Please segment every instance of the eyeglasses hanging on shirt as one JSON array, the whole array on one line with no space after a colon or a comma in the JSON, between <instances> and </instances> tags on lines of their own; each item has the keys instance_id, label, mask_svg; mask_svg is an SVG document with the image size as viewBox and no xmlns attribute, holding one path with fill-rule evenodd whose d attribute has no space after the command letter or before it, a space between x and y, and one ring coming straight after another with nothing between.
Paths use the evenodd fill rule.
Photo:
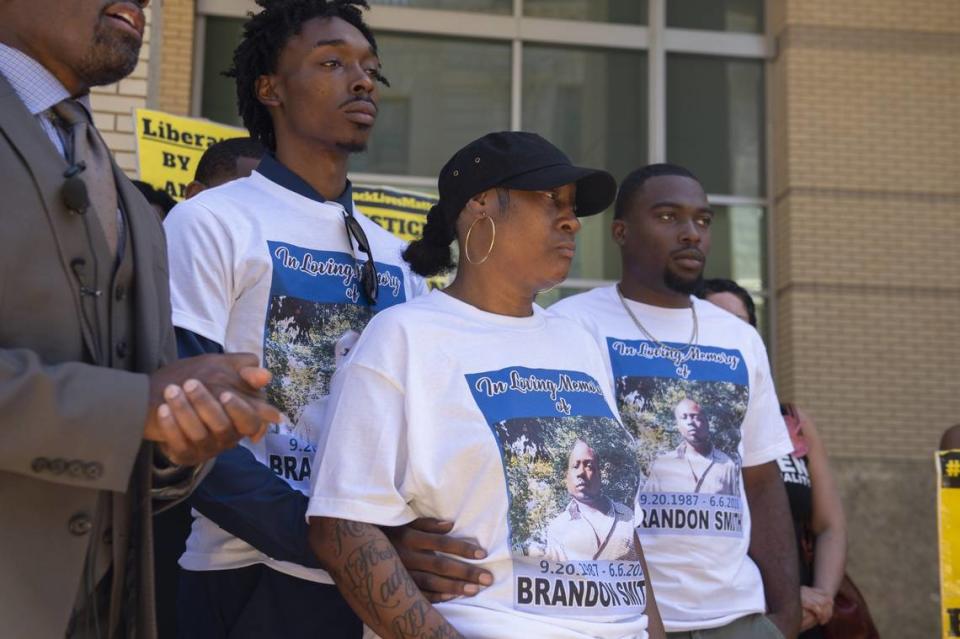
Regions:
<instances>
[{"instance_id":1,"label":"eyeglasses hanging on shirt","mask_svg":"<svg viewBox=\"0 0 960 639\"><path fill-rule=\"evenodd\" d=\"M344 210L344 220L352 251L354 240L359 250L367 254L367 259L361 267L358 263L358 268L362 289L371 307L376 304L378 295L378 274L368 239L362 227L352 212ZM357 261L354 253L354 260Z\"/></svg>"}]
</instances>

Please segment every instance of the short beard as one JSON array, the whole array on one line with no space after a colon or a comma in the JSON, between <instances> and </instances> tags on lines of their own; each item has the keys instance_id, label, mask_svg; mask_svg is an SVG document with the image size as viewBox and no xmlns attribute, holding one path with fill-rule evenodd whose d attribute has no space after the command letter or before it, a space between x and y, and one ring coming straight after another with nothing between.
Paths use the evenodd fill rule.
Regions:
<instances>
[{"instance_id":1,"label":"short beard","mask_svg":"<svg viewBox=\"0 0 960 639\"><path fill-rule=\"evenodd\" d=\"M347 153L361 153L367 151L367 144L364 142L338 142L335 144L338 149Z\"/></svg>"},{"instance_id":2,"label":"short beard","mask_svg":"<svg viewBox=\"0 0 960 639\"><path fill-rule=\"evenodd\" d=\"M671 290L678 293L686 295L694 295L699 289L703 281L703 275L702 271L694 280L685 280L680 278L669 269L665 269L663 276L664 284Z\"/></svg>"},{"instance_id":3,"label":"short beard","mask_svg":"<svg viewBox=\"0 0 960 639\"><path fill-rule=\"evenodd\" d=\"M78 64L78 73L89 87L100 86L114 83L128 76L137 66L141 42L132 36L120 34L116 36L106 34L104 28L98 27L94 35L94 40L83 59Z\"/></svg>"}]
</instances>

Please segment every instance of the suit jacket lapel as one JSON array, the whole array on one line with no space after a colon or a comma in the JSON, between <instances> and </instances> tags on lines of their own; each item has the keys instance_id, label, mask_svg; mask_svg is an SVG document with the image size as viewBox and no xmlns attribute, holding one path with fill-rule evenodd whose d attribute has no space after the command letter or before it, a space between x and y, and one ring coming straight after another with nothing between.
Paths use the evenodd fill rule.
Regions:
<instances>
[{"instance_id":1,"label":"suit jacket lapel","mask_svg":"<svg viewBox=\"0 0 960 639\"><path fill-rule=\"evenodd\" d=\"M137 332L136 371L154 371L160 360L160 333L164 321L170 322L170 318L161 318L158 294L167 290L166 282L158 283L157 278L169 276L159 266L165 262L165 255L155 255L159 251L165 251L165 244L154 239L163 237L159 219L140 193L114 162L114 175L118 190L118 198L126 214L124 218L129 229L130 245L127 250L132 251L135 300L135 323Z\"/></svg>"},{"instance_id":2,"label":"suit jacket lapel","mask_svg":"<svg viewBox=\"0 0 960 639\"><path fill-rule=\"evenodd\" d=\"M51 142L42 128L25 106L4 76L0 73L0 128L23 159L25 164L32 174L47 211L63 208L62 202L51 202L52 194L58 194L64 180L60 176L67 167L66 162ZM60 168L58 172L51 171L51 167Z\"/></svg>"},{"instance_id":3,"label":"suit jacket lapel","mask_svg":"<svg viewBox=\"0 0 960 639\"><path fill-rule=\"evenodd\" d=\"M94 258L87 243L83 218L67 209L60 196L67 164L34 117L26 108L4 76L0 73L0 133L7 138L32 176L37 189L38 197L58 247L58 258L70 284L85 343L90 353L99 356L97 334L97 328L90 324L83 312L83 300L80 291L80 284L70 265L74 259L81 258L90 263Z\"/></svg>"}]
</instances>

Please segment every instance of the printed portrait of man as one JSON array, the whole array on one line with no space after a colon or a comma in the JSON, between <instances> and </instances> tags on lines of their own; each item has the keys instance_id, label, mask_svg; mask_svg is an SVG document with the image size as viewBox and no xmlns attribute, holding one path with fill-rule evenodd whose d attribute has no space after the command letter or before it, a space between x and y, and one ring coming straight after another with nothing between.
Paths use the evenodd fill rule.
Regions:
<instances>
[{"instance_id":1,"label":"printed portrait of man","mask_svg":"<svg viewBox=\"0 0 960 639\"><path fill-rule=\"evenodd\" d=\"M682 398L674 408L675 426L682 439L678 447L655 458L642 491L647 492L670 492L739 495L739 469L736 463L725 453L714 446L708 416L698 403L688 398Z\"/></svg>"},{"instance_id":2,"label":"printed portrait of man","mask_svg":"<svg viewBox=\"0 0 960 639\"><path fill-rule=\"evenodd\" d=\"M306 442L315 443L317 439L317 430L322 423L327 405L327 396L324 395L315 399L304 407L301 413L299 421L296 425L288 425L289 432L299 437ZM337 370L359 339L361 333L352 329L347 329L337 340L333 346L333 352L335 368L333 372Z\"/></svg>"},{"instance_id":3,"label":"printed portrait of man","mask_svg":"<svg viewBox=\"0 0 960 639\"><path fill-rule=\"evenodd\" d=\"M577 439L570 450L565 478L565 484L570 500L568 504L548 525L546 557L560 561L581 559L606 560L637 560L638 556L634 542L634 530L633 511L626 506L604 495L599 454L584 439Z\"/></svg>"},{"instance_id":4,"label":"printed portrait of man","mask_svg":"<svg viewBox=\"0 0 960 639\"><path fill-rule=\"evenodd\" d=\"M360 337L360 333L355 330L351 329L344 332L334 345L334 352L335 368L338 370L342 362L353 348Z\"/></svg>"}]
</instances>

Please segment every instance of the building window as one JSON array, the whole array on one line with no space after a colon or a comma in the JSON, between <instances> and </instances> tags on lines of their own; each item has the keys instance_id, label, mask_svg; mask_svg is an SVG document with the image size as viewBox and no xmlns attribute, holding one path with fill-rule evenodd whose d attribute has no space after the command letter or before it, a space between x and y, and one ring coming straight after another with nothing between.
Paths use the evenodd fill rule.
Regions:
<instances>
[{"instance_id":1,"label":"building window","mask_svg":"<svg viewBox=\"0 0 960 639\"><path fill-rule=\"evenodd\" d=\"M736 205L720 206L713 204L715 215L711 230L711 250L705 273L706 278L722 277L732 279L752 293L757 306L758 323L762 333L768 325L766 296L761 293L767 290L767 269L766 242L767 230L765 209L760 206Z\"/></svg>"},{"instance_id":2,"label":"building window","mask_svg":"<svg viewBox=\"0 0 960 639\"><path fill-rule=\"evenodd\" d=\"M434 176L454 152L468 142L490 131L510 129L510 94L511 47L509 43L383 33L377 38L385 73L392 86L382 88L381 107L367 153L357 155L351 162L351 170L365 173Z\"/></svg>"},{"instance_id":3,"label":"building window","mask_svg":"<svg viewBox=\"0 0 960 639\"><path fill-rule=\"evenodd\" d=\"M647 24L647 7L645 2L636 0L523 0L523 11L525 16L547 18L640 25Z\"/></svg>"},{"instance_id":4,"label":"building window","mask_svg":"<svg viewBox=\"0 0 960 639\"><path fill-rule=\"evenodd\" d=\"M590 166L604 167L620 179L631 170L646 163L647 153L647 59L645 52L532 44L523 46L522 99L521 128L543 135L577 161Z\"/></svg>"},{"instance_id":5,"label":"building window","mask_svg":"<svg viewBox=\"0 0 960 639\"><path fill-rule=\"evenodd\" d=\"M685 166L698 176L709 193L761 197L764 193L764 118L763 63L759 61L693 55L671 54L667 56L666 75L667 157L669 161Z\"/></svg>"},{"instance_id":6,"label":"building window","mask_svg":"<svg viewBox=\"0 0 960 639\"><path fill-rule=\"evenodd\" d=\"M211 16L197 25L204 30L204 52L202 58L202 72L203 84L200 99L202 116L221 123L242 126L237 107L235 81L231 78L224 77L223 73L232 66L233 52L241 38L244 20Z\"/></svg>"},{"instance_id":7,"label":"building window","mask_svg":"<svg viewBox=\"0 0 960 639\"><path fill-rule=\"evenodd\" d=\"M367 152L352 159L350 176L356 181L436 192L436 176L444 162L464 143L487 132L508 129L536 131L567 152L575 163L608 169L618 179L648 162L671 161L688 167L700 177L718 214L707 275L735 278L751 292L768 317L766 228L769 221L765 163L764 60L767 51L762 0L374 0L368 19L377 36L385 71L393 87L383 89L378 123ZM243 6L230 15L222 0L197 0L203 54L197 68L202 94L195 103L198 114L226 123L237 123L233 82L219 75L229 65L244 16ZM540 298L541 304L619 278L620 257L609 236L610 214L585 219L569 281Z\"/></svg>"},{"instance_id":8,"label":"building window","mask_svg":"<svg viewBox=\"0 0 960 639\"><path fill-rule=\"evenodd\" d=\"M727 31L763 34L764 23L763 0L667 0L666 5L666 26L687 29Z\"/></svg>"},{"instance_id":9,"label":"building window","mask_svg":"<svg viewBox=\"0 0 960 639\"><path fill-rule=\"evenodd\" d=\"M395 7L430 9L437 9L451 11L463 11L510 15L513 11L513 0L371 0L370 4Z\"/></svg>"}]
</instances>

